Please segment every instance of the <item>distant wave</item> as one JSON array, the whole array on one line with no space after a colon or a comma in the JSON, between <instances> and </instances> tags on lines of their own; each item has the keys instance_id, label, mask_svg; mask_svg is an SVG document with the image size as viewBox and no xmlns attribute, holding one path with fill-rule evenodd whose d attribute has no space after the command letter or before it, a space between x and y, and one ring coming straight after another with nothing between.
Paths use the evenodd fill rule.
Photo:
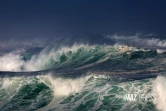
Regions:
<instances>
[{"instance_id":1,"label":"distant wave","mask_svg":"<svg viewBox=\"0 0 166 111\"><path fill-rule=\"evenodd\" d=\"M159 38L155 38L158 36L154 37L156 36L152 36L152 38L147 37L149 38L146 37L146 36L141 37L142 35L138 33L137 34L130 36L119 35L115 34L116 35L109 35L105 37L115 41L116 43L128 45L137 47L146 48L166 48L166 40L162 40Z\"/></svg>"}]
</instances>

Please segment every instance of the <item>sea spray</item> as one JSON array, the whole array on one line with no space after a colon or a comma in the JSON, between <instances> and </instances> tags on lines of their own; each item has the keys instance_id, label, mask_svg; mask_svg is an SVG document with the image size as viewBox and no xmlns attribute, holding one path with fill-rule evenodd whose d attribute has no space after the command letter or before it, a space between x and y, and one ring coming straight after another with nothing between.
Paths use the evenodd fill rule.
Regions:
<instances>
[{"instance_id":1,"label":"sea spray","mask_svg":"<svg viewBox=\"0 0 166 111\"><path fill-rule=\"evenodd\" d=\"M21 67L23 66L24 62L22 59L22 56L18 54L8 53L10 54L6 54L0 57L0 71L21 71L22 70Z\"/></svg>"},{"instance_id":2,"label":"sea spray","mask_svg":"<svg viewBox=\"0 0 166 111\"><path fill-rule=\"evenodd\" d=\"M154 93L156 97L156 101L154 101L154 102L159 110L166 111L166 77L164 76L158 76L155 81L154 88Z\"/></svg>"},{"instance_id":3,"label":"sea spray","mask_svg":"<svg viewBox=\"0 0 166 111\"><path fill-rule=\"evenodd\" d=\"M49 81L50 79L51 85L54 91L54 95L57 96L67 96L72 93L76 93L80 91L84 86L86 83L86 82L90 76L75 78L76 79L68 78L58 78L60 77L56 78L52 77L50 73L48 76Z\"/></svg>"}]
</instances>

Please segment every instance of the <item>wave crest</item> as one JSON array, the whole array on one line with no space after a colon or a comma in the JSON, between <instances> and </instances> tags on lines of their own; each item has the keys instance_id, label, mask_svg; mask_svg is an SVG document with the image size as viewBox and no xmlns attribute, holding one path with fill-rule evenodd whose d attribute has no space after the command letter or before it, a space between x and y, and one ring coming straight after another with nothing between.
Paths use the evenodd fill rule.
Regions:
<instances>
[{"instance_id":1,"label":"wave crest","mask_svg":"<svg viewBox=\"0 0 166 111\"><path fill-rule=\"evenodd\" d=\"M157 54L157 50L150 50L138 49L134 47L130 47L125 45L119 45L117 44L112 46L110 45L80 45L74 44L73 46L69 47L63 47L58 49L54 48L48 48L48 47L43 50L38 54L30 54L26 53L26 50L23 54L16 53L12 53L6 54L0 57L0 62L1 67L0 70L3 71L37 71L50 69L54 69L67 68L79 70L80 69L84 69L91 68L96 65L100 65L104 66L104 65L112 67L116 67L115 63L121 65L118 67L122 68L125 66L118 63L121 63L126 64L130 63L131 60L135 61L135 66L139 64L144 65L137 59L142 59L142 62L148 63L148 62L152 61ZM151 58L147 62L146 58Z\"/></svg>"},{"instance_id":2,"label":"wave crest","mask_svg":"<svg viewBox=\"0 0 166 111\"><path fill-rule=\"evenodd\" d=\"M166 77L164 76L158 76L155 81L154 88L154 93L156 97L156 101L154 101L154 102L159 110L166 111L166 95L165 97L166 91Z\"/></svg>"}]
</instances>

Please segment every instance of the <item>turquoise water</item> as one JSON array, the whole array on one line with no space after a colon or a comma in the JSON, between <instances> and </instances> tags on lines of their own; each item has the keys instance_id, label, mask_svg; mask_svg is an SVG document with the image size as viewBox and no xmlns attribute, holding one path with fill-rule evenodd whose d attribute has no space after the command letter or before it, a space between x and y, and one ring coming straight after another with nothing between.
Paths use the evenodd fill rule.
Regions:
<instances>
[{"instance_id":1,"label":"turquoise water","mask_svg":"<svg viewBox=\"0 0 166 111\"><path fill-rule=\"evenodd\" d=\"M53 110L57 111L61 110L66 111L84 111L89 110L89 111L93 110L98 111L116 111L123 110L121 111L133 110L131 111L137 110L144 111L151 110L155 110L155 106L153 101L143 101L145 100L139 101L128 101L124 98L126 94L144 94L148 95L153 94L152 89L153 91L153 85L154 79L146 79L133 81L123 82L118 82L108 76L98 75L92 75L75 79L67 78L54 78L55 83L49 83L49 76L28 77L28 78L23 77L7 78L1 79L1 84L0 82L1 87L0 92L1 110L3 111L16 110L14 111L23 110L32 111L37 109L42 110ZM65 94L59 94L57 90L62 90L59 92ZM67 88L71 90L66 93ZM79 86L82 82L83 86ZM81 89L78 88L81 87Z\"/></svg>"},{"instance_id":2,"label":"turquoise water","mask_svg":"<svg viewBox=\"0 0 166 111\"><path fill-rule=\"evenodd\" d=\"M152 50L139 49L132 47L113 45L115 46L97 45L92 46L86 45L74 45L71 47L65 47L58 49L51 48L51 49L46 48L38 54L34 54L26 52L21 54L15 53L10 53L0 57L1 66L0 81L0 111L32 111L36 110L41 111L157 111L157 109L165 109L164 105L165 103L161 97L165 91L165 84L161 77L155 78L162 73L164 79L165 65L165 53L158 53L157 50L151 49Z\"/></svg>"}]
</instances>

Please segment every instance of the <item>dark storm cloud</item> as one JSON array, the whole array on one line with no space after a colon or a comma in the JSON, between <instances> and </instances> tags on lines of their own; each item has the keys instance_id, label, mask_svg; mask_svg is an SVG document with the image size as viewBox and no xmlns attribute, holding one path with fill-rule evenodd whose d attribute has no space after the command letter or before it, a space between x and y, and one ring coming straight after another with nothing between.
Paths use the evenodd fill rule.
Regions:
<instances>
[{"instance_id":1,"label":"dark storm cloud","mask_svg":"<svg viewBox=\"0 0 166 111\"><path fill-rule=\"evenodd\" d=\"M116 33L127 34L140 32L143 33L150 33L165 34L166 25L166 12L165 1L157 0L96 0L4 0L0 2L0 39L21 38L36 38L43 37L41 38L47 37L47 38L63 36L66 37L92 37L92 39L98 35Z\"/></svg>"}]
</instances>

